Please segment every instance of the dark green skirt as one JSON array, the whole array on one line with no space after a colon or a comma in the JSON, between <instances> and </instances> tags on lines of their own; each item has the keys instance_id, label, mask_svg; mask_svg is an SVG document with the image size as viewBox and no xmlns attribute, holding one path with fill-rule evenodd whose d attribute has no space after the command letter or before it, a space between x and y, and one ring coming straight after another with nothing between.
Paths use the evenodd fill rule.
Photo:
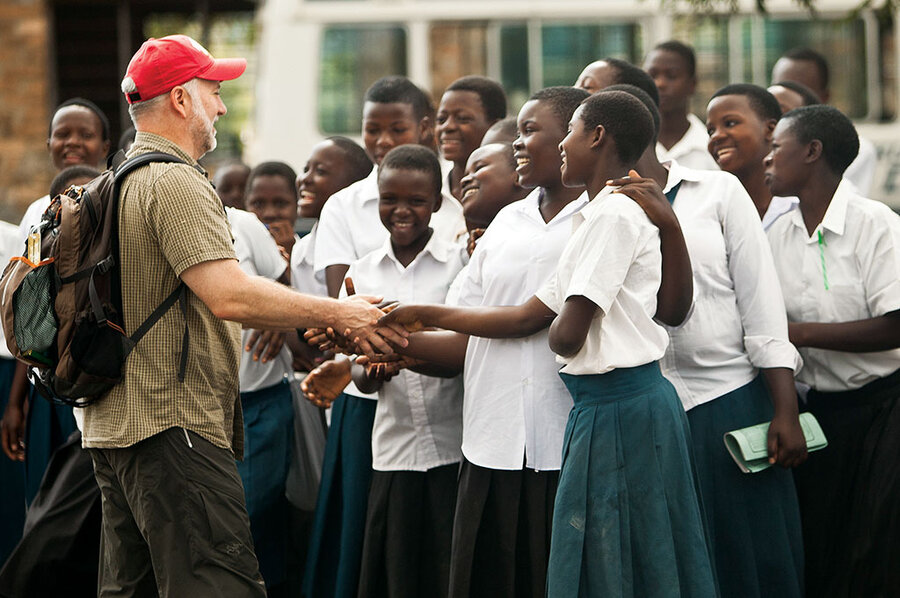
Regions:
<instances>
[{"instance_id":1,"label":"dark green skirt","mask_svg":"<svg viewBox=\"0 0 900 598\"><path fill-rule=\"evenodd\" d=\"M312 528L303 584L305 598L356 598L358 588L369 490L372 473L371 439L377 401L342 393L333 403L331 425L327 435L321 482Z\"/></svg>"},{"instance_id":2,"label":"dark green skirt","mask_svg":"<svg viewBox=\"0 0 900 598\"><path fill-rule=\"evenodd\" d=\"M754 474L743 474L725 449L723 437L726 432L770 421L773 415L773 406L761 375L751 383L688 411L696 468L708 522L720 590L722 598L799 598L803 596L803 549L799 507L791 471L776 466Z\"/></svg>"},{"instance_id":3,"label":"dark green skirt","mask_svg":"<svg viewBox=\"0 0 900 598\"><path fill-rule=\"evenodd\" d=\"M548 576L548 598L596 597L626 598L686 597L709 598L718 595L692 463L690 434L683 407L672 385L663 378L656 362L634 368L620 369L601 375L561 375L574 400L564 438L562 467L555 504Z\"/></svg>"}]
</instances>

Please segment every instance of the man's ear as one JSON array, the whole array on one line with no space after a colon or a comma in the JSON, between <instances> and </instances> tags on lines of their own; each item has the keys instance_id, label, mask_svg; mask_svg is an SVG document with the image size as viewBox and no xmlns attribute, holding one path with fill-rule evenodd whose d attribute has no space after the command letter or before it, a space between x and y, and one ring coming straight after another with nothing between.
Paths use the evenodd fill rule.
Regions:
<instances>
[{"instance_id":1,"label":"man's ear","mask_svg":"<svg viewBox=\"0 0 900 598\"><path fill-rule=\"evenodd\" d=\"M183 118L187 119L192 111L190 103L193 99L185 88L179 85L170 90L169 95L169 102L175 112L179 114Z\"/></svg>"},{"instance_id":2,"label":"man's ear","mask_svg":"<svg viewBox=\"0 0 900 598\"><path fill-rule=\"evenodd\" d=\"M443 194L439 192L437 196L433 210L434 213L438 212L442 204L443 196Z\"/></svg>"},{"instance_id":3,"label":"man's ear","mask_svg":"<svg viewBox=\"0 0 900 598\"><path fill-rule=\"evenodd\" d=\"M807 145L806 154L804 157L804 162L810 164L817 161L822 157L823 147L822 143L819 139L814 139Z\"/></svg>"},{"instance_id":4,"label":"man's ear","mask_svg":"<svg viewBox=\"0 0 900 598\"><path fill-rule=\"evenodd\" d=\"M766 130L765 137L766 141L771 142L773 137L774 130L777 124L777 121L773 119L768 119L765 124L766 126Z\"/></svg>"},{"instance_id":5,"label":"man's ear","mask_svg":"<svg viewBox=\"0 0 900 598\"><path fill-rule=\"evenodd\" d=\"M597 125L594 129L591 135L590 143L590 147L593 149L599 148L606 140L606 135L605 128L601 125Z\"/></svg>"}]
</instances>

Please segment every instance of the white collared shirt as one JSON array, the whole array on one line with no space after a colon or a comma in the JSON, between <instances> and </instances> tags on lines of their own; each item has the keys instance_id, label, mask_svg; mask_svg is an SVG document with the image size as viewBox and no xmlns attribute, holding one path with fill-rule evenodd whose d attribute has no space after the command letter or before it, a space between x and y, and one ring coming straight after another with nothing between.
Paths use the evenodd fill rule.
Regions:
<instances>
[{"instance_id":1,"label":"white collared shirt","mask_svg":"<svg viewBox=\"0 0 900 598\"><path fill-rule=\"evenodd\" d=\"M314 265L316 274L321 275L328 266L339 264L348 265L381 246L388 235L387 229L382 225L378 210L377 166L367 177L334 194L323 206L318 225L318 232L314 247ZM441 206L431 219L431 226L438 237L454 241L466 230L461 203L444 192Z\"/></svg>"},{"instance_id":2,"label":"white collared shirt","mask_svg":"<svg viewBox=\"0 0 900 598\"><path fill-rule=\"evenodd\" d=\"M792 322L846 322L878 317L900 309L900 217L882 203L861 197L843 180L835 193L821 223L812 234L808 234L799 209L778 220L767 233L785 298L788 320ZM858 353L801 348L804 365L796 379L818 390L828 392L851 390L888 375L900 368L900 349L878 352Z\"/></svg>"},{"instance_id":3,"label":"white collared shirt","mask_svg":"<svg viewBox=\"0 0 900 598\"><path fill-rule=\"evenodd\" d=\"M315 241L317 236L318 222L316 222L308 234L296 240L291 253L291 287L303 293L327 298L328 294L323 270L316 273L314 269L314 257Z\"/></svg>"},{"instance_id":4,"label":"white collared shirt","mask_svg":"<svg viewBox=\"0 0 900 598\"><path fill-rule=\"evenodd\" d=\"M252 213L226 206L225 210L234 239L234 249L241 269L250 276L259 276L272 280L278 279L288 267L275 241L263 223ZM252 360L252 352L243 351L253 331L245 328L241 334L241 357L239 369L240 392L251 392L272 386L282 381L286 375L292 372L292 359L287 345L283 346L278 356L266 363Z\"/></svg>"},{"instance_id":5,"label":"white collared shirt","mask_svg":"<svg viewBox=\"0 0 900 598\"><path fill-rule=\"evenodd\" d=\"M583 296L598 306L583 346L575 355L568 357L557 356L557 362L563 364L561 372L576 375L602 374L616 369L634 367L657 361L663 357L668 343L668 336L664 328L654 321L662 267L659 232L636 202L622 194L612 193L613 187L606 187L573 218L574 231L561 256L556 272L535 295L558 315L568 297Z\"/></svg>"},{"instance_id":6,"label":"white collared shirt","mask_svg":"<svg viewBox=\"0 0 900 598\"><path fill-rule=\"evenodd\" d=\"M787 197L773 196L767 209L761 220L762 228L766 232L778 218L796 208L799 202L798 198L794 197Z\"/></svg>"},{"instance_id":7,"label":"white collared shirt","mask_svg":"<svg viewBox=\"0 0 900 598\"><path fill-rule=\"evenodd\" d=\"M0 221L0 263L4 268L11 258L18 255L22 255L25 247L24 240L20 239L19 228L15 225L4 221ZM13 359L13 355L8 349L4 333L0 326L0 358Z\"/></svg>"},{"instance_id":8,"label":"white collared shirt","mask_svg":"<svg viewBox=\"0 0 900 598\"><path fill-rule=\"evenodd\" d=\"M543 331L523 339L491 339L470 337L467 347L464 374L463 441L462 450L467 460L482 467L505 470L519 470L524 465L533 470L558 470L561 464L562 444L567 417L572 405L571 397L558 375L558 367L548 343L548 331ZM554 271L571 232L572 215L588 204L586 194L569 203L549 222L544 222L539 209L540 189L535 189L525 198L501 209L479 241L469 263L469 273L460 290L459 304L473 306L518 305L530 299Z\"/></svg>"},{"instance_id":9,"label":"white collared shirt","mask_svg":"<svg viewBox=\"0 0 900 598\"><path fill-rule=\"evenodd\" d=\"M692 170L671 162L665 192L680 184L672 206L680 223L690 257L693 272L694 304L690 317L679 327L668 328L670 343L661 362L662 372L674 385L686 409L711 401L752 381L757 374L757 368L782 367L799 370L799 355L788 339L787 320L783 308L784 304L772 255L755 206L739 180L728 172Z\"/></svg>"},{"instance_id":10,"label":"white collared shirt","mask_svg":"<svg viewBox=\"0 0 900 598\"><path fill-rule=\"evenodd\" d=\"M849 179L853 184L858 194L865 197L870 193L873 185L878 161L877 150L872 142L861 136L859 138L859 151L857 156L844 173L844 178Z\"/></svg>"},{"instance_id":11,"label":"white collared shirt","mask_svg":"<svg viewBox=\"0 0 900 598\"><path fill-rule=\"evenodd\" d=\"M406 369L380 387L372 435L373 469L381 471L405 470L425 471L435 467L459 462L462 430L462 383L460 375L450 379L425 376ZM358 293L383 295L407 303L443 303L449 286L463 265L459 252L450 243L434 234L425 247L408 266L404 267L395 257L389 238L377 249L351 265L347 274L353 278Z\"/></svg>"},{"instance_id":12,"label":"white collared shirt","mask_svg":"<svg viewBox=\"0 0 900 598\"><path fill-rule=\"evenodd\" d=\"M695 169L710 170L720 170L718 165L707 149L709 137L705 123L692 113L688 113L687 118L689 122L689 127L683 137L679 140L668 150L657 141L656 148L657 156L660 162L671 160L676 160L684 166Z\"/></svg>"}]
</instances>

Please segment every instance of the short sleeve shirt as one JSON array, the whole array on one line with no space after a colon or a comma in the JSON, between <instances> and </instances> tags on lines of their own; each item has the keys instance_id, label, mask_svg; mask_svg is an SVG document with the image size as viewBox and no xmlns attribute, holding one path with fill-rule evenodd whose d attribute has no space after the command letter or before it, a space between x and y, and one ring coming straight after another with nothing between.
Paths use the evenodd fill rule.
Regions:
<instances>
[{"instance_id":1,"label":"short sleeve shirt","mask_svg":"<svg viewBox=\"0 0 900 598\"><path fill-rule=\"evenodd\" d=\"M217 318L197 296L188 290L187 317L189 344L185 379L181 383L178 378L185 318L176 304L141 339L125 363L124 379L103 399L85 408L83 443L85 447L116 448L129 446L172 427L184 427L241 457L243 449L243 425L238 390L238 369L240 358L240 325ZM131 173L122 186L119 215L119 232L125 332L131 335L152 311L178 286L182 272L195 265L212 260L236 259L230 230L222 204L198 163L173 142L153 134L138 132L129 156L157 150L180 157L186 164L151 163Z\"/></svg>"},{"instance_id":2,"label":"short sleeve shirt","mask_svg":"<svg viewBox=\"0 0 900 598\"><path fill-rule=\"evenodd\" d=\"M233 208L227 206L226 213L234 238L234 249L241 269L250 276L259 276L271 280L276 280L283 275L288 265L274 239L264 225L253 213ZM285 344L278 356L264 363L262 360L253 361L251 352L242 350L239 376L241 392L252 392L279 384L292 371L290 349ZM241 335L241 347L246 347L255 330L243 329Z\"/></svg>"},{"instance_id":3,"label":"short sleeve shirt","mask_svg":"<svg viewBox=\"0 0 900 598\"><path fill-rule=\"evenodd\" d=\"M657 307L656 298L661 280L661 258L659 232L639 206L624 194L611 193L612 187L607 187L573 218L573 226L577 227L562 253L556 272L535 295L554 312L559 313L568 297L583 296L598 306L581 350L571 357L557 356L557 362L563 364L561 372L576 375L602 374L615 369L634 367L657 361L663 356L668 344L667 332L653 319Z\"/></svg>"}]
</instances>

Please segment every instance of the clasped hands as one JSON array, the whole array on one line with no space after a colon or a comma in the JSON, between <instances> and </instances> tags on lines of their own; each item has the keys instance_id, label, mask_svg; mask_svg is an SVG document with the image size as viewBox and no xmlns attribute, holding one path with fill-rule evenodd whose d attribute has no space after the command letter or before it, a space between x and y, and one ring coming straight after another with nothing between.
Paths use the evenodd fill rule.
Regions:
<instances>
[{"instance_id":1,"label":"clasped hands","mask_svg":"<svg viewBox=\"0 0 900 598\"><path fill-rule=\"evenodd\" d=\"M359 355L356 362L366 368L367 375L373 380L387 381L402 369L419 364L421 361L398 354L395 350L406 346L408 334L425 328L414 306L401 306L396 302L385 302L377 305L383 314L375 325L352 329L337 330L333 327L322 329L308 329L303 336L306 342L322 351L330 351L352 355Z\"/></svg>"}]
</instances>

